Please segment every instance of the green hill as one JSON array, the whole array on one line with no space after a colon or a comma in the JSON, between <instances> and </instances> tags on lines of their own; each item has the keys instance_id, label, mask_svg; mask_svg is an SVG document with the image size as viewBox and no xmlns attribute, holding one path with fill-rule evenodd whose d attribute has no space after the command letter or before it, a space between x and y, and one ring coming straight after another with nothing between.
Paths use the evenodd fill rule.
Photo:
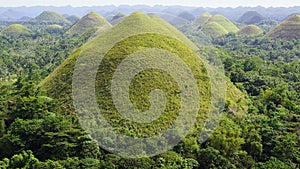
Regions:
<instances>
[{"instance_id":1,"label":"green hill","mask_svg":"<svg viewBox=\"0 0 300 169\"><path fill-rule=\"evenodd\" d=\"M95 32L99 29L106 29L111 27L111 24L108 22L101 16L97 13L95 12L91 12L83 17L74 24L66 33L68 35L79 35L89 31L91 31Z\"/></svg>"},{"instance_id":2,"label":"green hill","mask_svg":"<svg viewBox=\"0 0 300 169\"><path fill-rule=\"evenodd\" d=\"M209 19L208 23L211 22L215 22L222 26L226 31L230 32L235 33L239 30L235 24L233 23L227 18L221 15L217 14L218 15L214 15L211 19Z\"/></svg>"},{"instance_id":3,"label":"green hill","mask_svg":"<svg viewBox=\"0 0 300 169\"><path fill-rule=\"evenodd\" d=\"M72 24L73 24L79 20L80 20L80 17L77 15L72 15L65 18L71 23Z\"/></svg>"},{"instance_id":4,"label":"green hill","mask_svg":"<svg viewBox=\"0 0 300 169\"><path fill-rule=\"evenodd\" d=\"M257 26L255 25L248 25L242 28L238 31L238 34L243 35L255 35L262 34L263 32L263 30Z\"/></svg>"},{"instance_id":5,"label":"green hill","mask_svg":"<svg viewBox=\"0 0 300 169\"><path fill-rule=\"evenodd\" d=\"M62 16L59 14L55 12L51 11L44 11L38 16L33 19L30 20L25 22L24 24L33 26L37 25L38 26L46 26L55 24L63 26L66 26L72 24Z\"/></svg>"},{"instance_id":6,"label":"green hill","mask_svg":"<svg viewBox=\"0 0 300 169\"><path fill-rule=\"evenodd\" d=\"M299 39L300 37L300 15L298 14L294 14L296 15L291 16L282 22L276 27L267 34L267 36L274 38L278 38L290 40L293 39Z\"/></svg>"},{"instance_id":7,"label":"green hill","mask_svg":"<svg viewBox=\"0 0 300 169\"><path fill-rule=\"evenodd\" d=\"M148 16L142 13L133 13L117 25L99 35L77 50L40 84L42 88L47 90L49 95L58 100L64 113L74 113L72 94L72 78L80 80L79 85L82 90L77 93L80 96L85 93L90 94L86 89L95 87L96 91L96 97L99 108L105 117L115 129L132 136L152 136L171 127L174 120L177 116L181 102L180 96L181 90L178 85L170 75L160 70L152 69L143 71L137 74L130 84L130 100L134 106L140 110L145 111L149 109L152 104L149 100L149 93L155 89L160 89L164 92L167 99L165 112L161 115L159 119L149 123L140 123L132 122L120 115L114 105L111 93L112 78L118 66L125 59L132 54L141 52L142 56L145 50L151 48L167 50L181 58L188 66L196 79L200 96L199 102L200 106L197 119L196 127L202 128L203 124L203 119L207 115L211 102L210 83L208 74L203 62L195 52L198 48L181 33L168 23L155 16ZM89 73L85 73L83 77L73 77L74 66L78 60L80 55L80 60L85 58L91 61L87 63L82 63L78 66L85 66L90 70L96 68L97 72L95 77L96 83L88 84ZM157 58L157 53L153 51L144 55L149 59L157 60L158 65L161 61L177 68L177 63L173 60L166 61ZM242 95L237 93L235 88L229 86L228 93L237 94L233 96L230 94L227 96L237 99ZM83 111L92 112L96 112L93 106L89 106ZM93 102L88 98L82 98L84 103L88 104ZM96 63L105 52L100 66ZM122 88L126 87L126 83L121 82L117 84ZM95 119L89 118L87 119L91 125ZM185 81L187 76L180 76L179 79ZM135 61L139 62L139 56ZM190 109L189 111L193 112L196 110ZM186 118L190 115L186 113Z\"/></svg>"},{"instance_id":8,"label":"green hill","mask_svg":"<svg viewBox=\"0 0 300 169\"><path fill-rule=\"evenodd\" d=\"M262 21L265 19L262 15L255 11L249 11L245 13L238 19L239 24L240 23L247 24L247 25L260 23Z\"/></svg>"},{"instance_id":9,"label":"green hill","mask_svg":"<svg viewBox=\"0 0 300 169\"><path fill-rule=\"evenodd\" d=\"M13 24L3 29L1 33L8 36L14 37L18 37L24 35L29 35L30 33L30 29L29 29L26 27L22 25L18 24Z\"/></svg>"}]
</instances>

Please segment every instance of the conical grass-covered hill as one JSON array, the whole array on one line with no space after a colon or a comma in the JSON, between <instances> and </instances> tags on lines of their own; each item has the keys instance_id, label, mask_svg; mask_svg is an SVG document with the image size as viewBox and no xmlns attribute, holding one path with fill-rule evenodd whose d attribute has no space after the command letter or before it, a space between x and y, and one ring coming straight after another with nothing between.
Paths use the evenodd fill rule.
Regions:
<instances>
[{"instance_id":1,"label":"conical grass-covered hill","mask_svg":"<svg viewBox=\"0 0 300 169\"><path fill-rule=\"evenodd\" d=\"M185 28L185 34L197 34L197 32L202 31L209 37L214 38L230 33L235 33L239 30L237 26L231 21L227 18L223 16L218 14L214 15L212 15L206 12L200 16L193 22Z\"/></svg>"},{"instance_id":2,"label":"conical grass-covered hill","mask_svg":"<svg viewBox=\"0 0 300 169\"><path fill-rule=\"evenodd\" d=\"M71 35L71 36L75 35L79 35L89 31L91 31L95 32L99 29L106 29L111 27L111 24L104 18L97 13L96 12L92 12L90 13L89 13L76 22L66 33L67 35Z\"/></svg>"},{"instance_id":3,"label":"conical grass-covered hill","mask_svg":"<svg viewBox=\"0 0 300 169\"><path fill-rule=\"evenodd\" d=\"M32 19L25 22L23 23L32 27L36 26L43 27L48 27L46 26L56 24L62 26L67 26L71 24L70 22L61 15L53 11L44 11L38 16Z\"/></svg>"},{"instance_id":4,"label":"conical grass-covered hill","mask_svg":"<svg viewBox=\"0 0 300 169\"><path fill-rule=\"evenodd\" d=\"M239 24L240 23L247 24L247 25L256 24L264 20L265 18L260 14L256 11L249 11L245 13L238 19Z\"/></svg>"},{"instance_id":5,"label":"conical grass-covered hill","mask_svg":"<svg viewBox=\"0 0 300 169\"><path fill-rule=\"evenodd\" d=\"M282 22L276 27L267 34L267 36L274 38L287 39L285 40L298 39L300 38L300 14L296 14L291 16Z\"/></svg>"},{"instance_id":6,"label":"conical grass-covered hill","mask_svg":"<svg viewBox=\"0 0 300 169\"><path fill-rule=\"evenodd\" d=\"M64 113L74 113L72 90L79 96L91 93L86 89L95 88L97 104L102 114L116 130L129 135L145 137L154 135L171 127L178 114L181 102L181 93L184 92L177 82L166 72L156 69L147 69L135 75L129 86L130 90L129 93L130 101L134 106L134 108L144 112L150 109L157 110L161 103L151 102L150 94L152 90L159 89L163 91L167 100L164 112L158 119L150 123L143 123L133 122L122 116L113 104L118 101L112 99L112 79L118 67L122 61L127 59L132 55L139 54L134 60L135 66L141 63L139 58L143 56L152 61L158 64L167 62L168 66L178 67L177 63L171 59L167 61L159 58L156 52L161 50L168 51L176 55L187 64L196 80L200 98L195 102L200 104L200 109L196 118L197 120L196 127L202 127L204 123L203 119L207 114L211 105L210 83L208 74L203 62L195 52L198 48L191 42L179 31L168 23L156 16L148 16L143 13L133 13L117 25L94 38L77 50L40 84L42 88L47 90L49 95L58 100L61 104L60 106ZM83 77L73 76L74 67L77 61L83 59L87 59L91 62L80 62L79 66L87 67L88 73L83 73ZM88 104L82 111L93 113L96 110L90 104L94 102L88 97L83 97L80 103ZM72 84L73 78L77 79L80 87L80 90L76 90ZM121 81L116 85L121 89L126 88L127 84ZM236 93L237 89L230 87L227 93L232 93ZM94 77L96 82L88 83L89 77ZM185 81L187 76L179 76L180 81ZM89 124L93 124L93 119L87 117ZM96 74L90 73L96 67ZM192 107L188 112L196 112ZM239 96L233 96L229 94L229 97L240 98ZM144 54L149 48L150 52ZM195 93L186 98L192 97ZM99 66L97 61L101 61ZM150 49L156 49L154 52ZM103 59L100 57L104 54ZM190 113L185 116L189 117ZM168 57L172 58L170 54ZM133 111L132 109L127 111Z\"/></svg>"},{"instance_id":7,"label":"conical grass-covered hill","mask_svg":"<svg viewBox=\"0 0 300 169\"><path fill-rule=\"evenodd\" d=\"M13 24L5 28L1 31L2 34L12 37L18 37L24 35L22 36L30 35L31 31L26 27L20 24Z\"/></svg>"},{"instance_id":8,"label":"conical grass-covered hill","mask_svg":"<svg viewBox=\"0 0 300 169\"><path fill-rule=\"evenodd\" d=\"M243 35L249 36L250 35L258 35L263 33L263 30L259 27L255 25L249 25L245 26L238 31L238 34Z\"/></svg>"}]
</instances>

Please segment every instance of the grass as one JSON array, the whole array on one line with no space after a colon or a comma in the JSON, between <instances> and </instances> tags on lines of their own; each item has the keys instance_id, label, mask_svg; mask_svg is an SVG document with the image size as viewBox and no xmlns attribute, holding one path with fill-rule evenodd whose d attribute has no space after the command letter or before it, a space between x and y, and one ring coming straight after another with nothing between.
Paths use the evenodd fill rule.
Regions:
<instances>
[{"instance_id":1,"label":"grass","mask_svg":"<svg viewBox=\"0 0 300 169\"><path fill-rule=\"evenodd\" d=\"M238 31L238 34L245 35L255 35L262 34L263 32L263 30L257 26L255 25L248 25L242 28Z\"/></svg>"},{"instance_id":2,"label":"grass","mask_svg":"<svg viewBox=\"0 0 300 169\"><path fill-rule=\"evenodd\" d=\"M83 17L74 24L66 33L68 35L79 35L83 34L83 33L91 30L95 30L95 28L104 28L102 27L110 28L111 26L111 24L104 19L106 18L104 18L97 13L95 12L91 12Z\"/></svg>"},{"instance_id":3,"label":"grass","mask_svg":"<svg viewBox=\"0 0 300 169\"><path fill-rule=\"evenodd\" d=\"M282 22L276 27L267 34L267 36L274 38L279 38L288 40L295 39L299 39L300 37L300 15L298 14L296 14L291 16Z\"/></svg>"},{"instance_id":4,"label":"grass","mask_svg":"<svg viewBox=\"0 0 300 169\"><path fill-rule=\"evenodd\" d=\"M18 37L22 35L29 35L30 33L30 29L29 29L26 27L20 24L13 24L9 26L2 30L2 34L13 37Z\"/></svg>"}]
</instances>

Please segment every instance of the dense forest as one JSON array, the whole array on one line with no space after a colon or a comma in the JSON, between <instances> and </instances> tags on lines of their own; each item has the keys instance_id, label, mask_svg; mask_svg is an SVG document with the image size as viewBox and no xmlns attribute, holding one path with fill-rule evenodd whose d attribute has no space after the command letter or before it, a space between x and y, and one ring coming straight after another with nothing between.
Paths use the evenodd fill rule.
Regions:
<instances>
[{"instance_id":1,"label":"dense forest","mask_svg":"<svg viewBox=\"0 0 300 169\"><path fill-rule=\"evenodd\" d=\"M28 169L45 169L56 168L60 169L99 168L146 168L191 169L195 168L208 169L256 168L261 169L298 169L300 165L300 38L276 38L269 36L268 32L278 25L278 21L263 18L255 24L261 31L254 35L240 34L238 30L246 23L235 23L220 15L205 14L209 19L204 22L202 16L184 25L177 25L186 36L179 34L175 28L154 17L146 17L141 14L131 15L113 27L106 21L94 21L101 17L95 16L90 17L83 17L93 21L92 23L80 20L75 23L85 23L88 30L71 36L65 33L72 29L72 24L65 25L53 22L33 25L26 33L18 27L18 33L10 31L5 31L8 25L1 25L0 46L0 168L7 169L21 168ZM69 109L63 106L61 98L56 98L53 91L67 90L63 83L54 85L61 86L52 88L50 92L43 87L44 79L55 76L62 70L67 70L72 63L64 60L72 60L76 54L76 49L84 50L83 44L96 44L101 37L106 41L118 31L122 33L137 28L133 26L123 30L123 25L130 25L132 20L143 29L161 29L161 33L166 30L182 41L188 38L198 46L198 53L208 53L212 50L217 53L221 58L228 84L232 83L235 87L228 87L228 91L245 96L245 98L227 99L224 108L220 111L224 113L217 127L207 140L201 142L197 137L191 136L182 139L180 143L167 152L152 157L128 158L116 155L102 148L81 126L75 113L69 113ZM122 41L116 48L112 48L109 52L120 52L125 55L138 46L142 48L140 43L166 48L176 44L176 50L188 53L188 49L176 40L151 34L133 37L132 41ZM241 107L247 107L247 112L235 111ZM106 31L102 26L104 22L110 28ZM62 72L63 79L71 72ZM213 60L215 55L210 55L207 60ZM135 97L139 98L144 93L137 93ZM125 132L133 132L125 126ZM73 27L79 29L82 24ZM92 30L90 24L95 25ZM133 46L126 46L129 42ZM296 30L300 30L299 24Z\"/></svg>"}]
</instances>

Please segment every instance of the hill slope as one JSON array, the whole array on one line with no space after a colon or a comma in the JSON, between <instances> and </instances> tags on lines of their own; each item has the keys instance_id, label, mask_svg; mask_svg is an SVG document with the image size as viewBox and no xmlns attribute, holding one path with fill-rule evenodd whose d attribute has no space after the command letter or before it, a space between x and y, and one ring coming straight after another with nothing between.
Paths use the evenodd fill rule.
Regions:
<instances>
[{"instance_id":1,"label":"hill slope","mask_svg":"<svg viewBox=\"0 0 300 169\"><path fill-rule=\"evenodd\" d=\"M282 22L276 27L267 34L267 36L274 38L278 38L290 40L291 39L299 39L300 37L300 15L298 14L294 14L296 15L291 16Z\"/></svg>"},{"instance_id":2,"label":"hill slope","mask_svg":"<svg viewBox=\"0 0 300 169\"><path fill-rule=\"evenodd\" d=\"M255 11L249 11L245 13L238 19L238 22L245 24L255 24L260 22L264 20L264 17L262 15Z\"/></svg>"},{"instance_id":3,"label":"hill slope","mask_svg":"<svg viewBox=\"0 0 300 169\"><path fill-rule=\"evenodd\" d=\"M30 29L29 29L26 27L22 25L18 24L13 24L9 26L2 30L2 33L5 35L13 37L18 37L22 35L29 35L30 33Z\"/></svg>"},{"instance_id":4,"label":"hill slope","mask_svg":"<svg viewBox=\"0 0 300 169\"><path fill-rule=\"evenodd\" d=\"M102 29L100 28L106 29L111 27L111 24L108 22L101 16L97 13L95 12L91 12L83 17L74 24L66 33L68 35L79 35L85 32L90 31L97 31L97 29Z\"/></svg>"},{"instance_id":5,"label":"hill slope","mask_svg":"<svg viewBox=\"0 0 300 169\"><path fill-rule=\"evenodd\" d=\"M263 33L263 30L257 26L255 25L248 25L242 28L238 31L238 34L243 35L257 35Z\"/></svg>"}]
</instances>

